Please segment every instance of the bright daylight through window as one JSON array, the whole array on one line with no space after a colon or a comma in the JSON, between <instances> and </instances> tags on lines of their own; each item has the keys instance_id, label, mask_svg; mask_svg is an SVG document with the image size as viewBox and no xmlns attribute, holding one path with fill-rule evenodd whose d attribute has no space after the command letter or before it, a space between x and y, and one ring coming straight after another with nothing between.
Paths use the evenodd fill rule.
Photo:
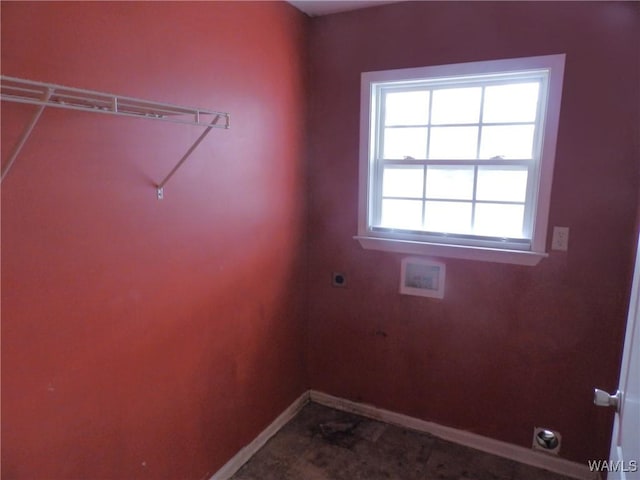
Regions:
<instances>
[{"instance_id":1,"label":"bright daylight through window","mask_svg":"<svg viewBox=\"0 0 640 480\"><path fill-rule=\"evenodd\" d=\"M357 238L365 248L532 265L545 256L547 223L565 55L546 56L366 73L362 76L359 229Z\"/></svg>"}]
</instances>

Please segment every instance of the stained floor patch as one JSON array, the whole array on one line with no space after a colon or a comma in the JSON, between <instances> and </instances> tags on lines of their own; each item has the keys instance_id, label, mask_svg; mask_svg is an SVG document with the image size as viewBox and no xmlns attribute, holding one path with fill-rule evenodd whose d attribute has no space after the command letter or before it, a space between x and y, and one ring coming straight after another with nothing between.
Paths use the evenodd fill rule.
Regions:
<instances>
[{"instance_id":1,"label":"stained floor patch","mask_svg":"<svg viewBox=\"0 0 640 480\"><path fill-rule=\"evenodd\" d=\"M310 402L234 475L230 480L473 480L570 480L565 477L442 440L428 434L416 432L326 407Z\"/></svg>"}]
</instances>

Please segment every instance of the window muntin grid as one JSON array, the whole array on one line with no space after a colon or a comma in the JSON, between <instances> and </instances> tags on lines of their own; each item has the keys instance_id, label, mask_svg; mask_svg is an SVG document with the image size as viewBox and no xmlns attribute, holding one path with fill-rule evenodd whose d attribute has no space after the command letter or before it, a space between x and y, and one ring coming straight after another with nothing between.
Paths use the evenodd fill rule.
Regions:
<instances>
[{"instance_id":1,"label":"window muntin grid","mask_svg":"<svg viewBox=\"0 0 640 480\"><path fill-rule=\"evenodd\" d=\"M374 84L372 104L376 106L374 123L372 197L370 227L375 230L404 231L454 243L468 244L510 240L510 248L529 249L533 225L535 193L538 177L542 125L548 70L487 76Z\"/></svg>"}]
</instances>

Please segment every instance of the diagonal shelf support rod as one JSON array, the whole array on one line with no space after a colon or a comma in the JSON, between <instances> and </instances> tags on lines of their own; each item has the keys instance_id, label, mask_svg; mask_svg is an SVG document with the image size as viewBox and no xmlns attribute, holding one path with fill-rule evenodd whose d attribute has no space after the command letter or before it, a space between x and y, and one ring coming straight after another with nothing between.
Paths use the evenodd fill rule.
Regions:
<instances>
[{"instance_id":1,"label":"diagonal shelf support rod","mask_svg":"<svg viewBox=\"0 0 640 480\"><path fill-rule=\"evenodd\" d=\"M174 167L167 175L157 186L157 196L160 201L164 198L164 187L166 184L204 139L211 130L215 125L215 123L219 120L219 116L216 116L213 120L210 126L205 129L204 131L178 162Z\"/></svg>"},{"instance_id":2,"label":"diagonal shelf support rod","mask_svg":"<svg viewBox=\"0 0 640 480\"><path fill-rule=\"evenodd\" d=\"M3 181L13 165L16 159L32 132L46 107L44 104L39 106L38 110L35 113L30 122L26 127L23 133L17 142L7 161L7 162L0 175L0 182ZM52 93L52 89L48 89L42 98L42 102L47 102Z\"/></svg>"},{"instance_id":3,"label":"diagonal shelf support rod","mask_svg":"<svg viewBox=\"0 0 640 480\"><path fill-rule=\"evenodd\" d=\"M31 134L46 107L50 107L155 120L191 125L205 128L205 130L172 170L157 187L158 199L163 199L163 189L166 184L213 128L230 129L230 114L211 110L150 101L141 99L35 81L0 75L1 85L0 100L39 106L37 110L18 141L0 174L0 181L5 178Z\"/></svg>"}]
</instances>

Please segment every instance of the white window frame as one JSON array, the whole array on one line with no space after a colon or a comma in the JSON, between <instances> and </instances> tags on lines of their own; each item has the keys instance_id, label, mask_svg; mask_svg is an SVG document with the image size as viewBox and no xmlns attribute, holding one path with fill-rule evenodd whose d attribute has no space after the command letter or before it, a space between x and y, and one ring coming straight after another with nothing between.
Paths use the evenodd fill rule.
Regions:
<instances>
[{"instance_id":1,"label":"white window frame","mask_svg":"<svg viewBox=\"0 0 640 480\"><path fill-rule=\"evenodd\" d=\"M409 254L434 256L526 265L535 265L546 256L546 241L551 191L561 99L565 59L565 54L551 55L394 70L366 72L361 75L361 100L359 180L358 233L355 237L363 248ZM529 241L523 246L511 241L487 241L472 238L468 241L430 235L424 233L372 227L372 217L376 200L374 175L379 163L374 159L376 138L376 101L380 85L396 82L413 82L469 78L523 72L541 72L547 73L546 87L540 90L540 113L543 117L543 129L538 134L540 145L540 154L533 170L533 187L527 189L530 196L527 200L534 207L529 210L533 218Z\"/></svg>"}]
</instances>

